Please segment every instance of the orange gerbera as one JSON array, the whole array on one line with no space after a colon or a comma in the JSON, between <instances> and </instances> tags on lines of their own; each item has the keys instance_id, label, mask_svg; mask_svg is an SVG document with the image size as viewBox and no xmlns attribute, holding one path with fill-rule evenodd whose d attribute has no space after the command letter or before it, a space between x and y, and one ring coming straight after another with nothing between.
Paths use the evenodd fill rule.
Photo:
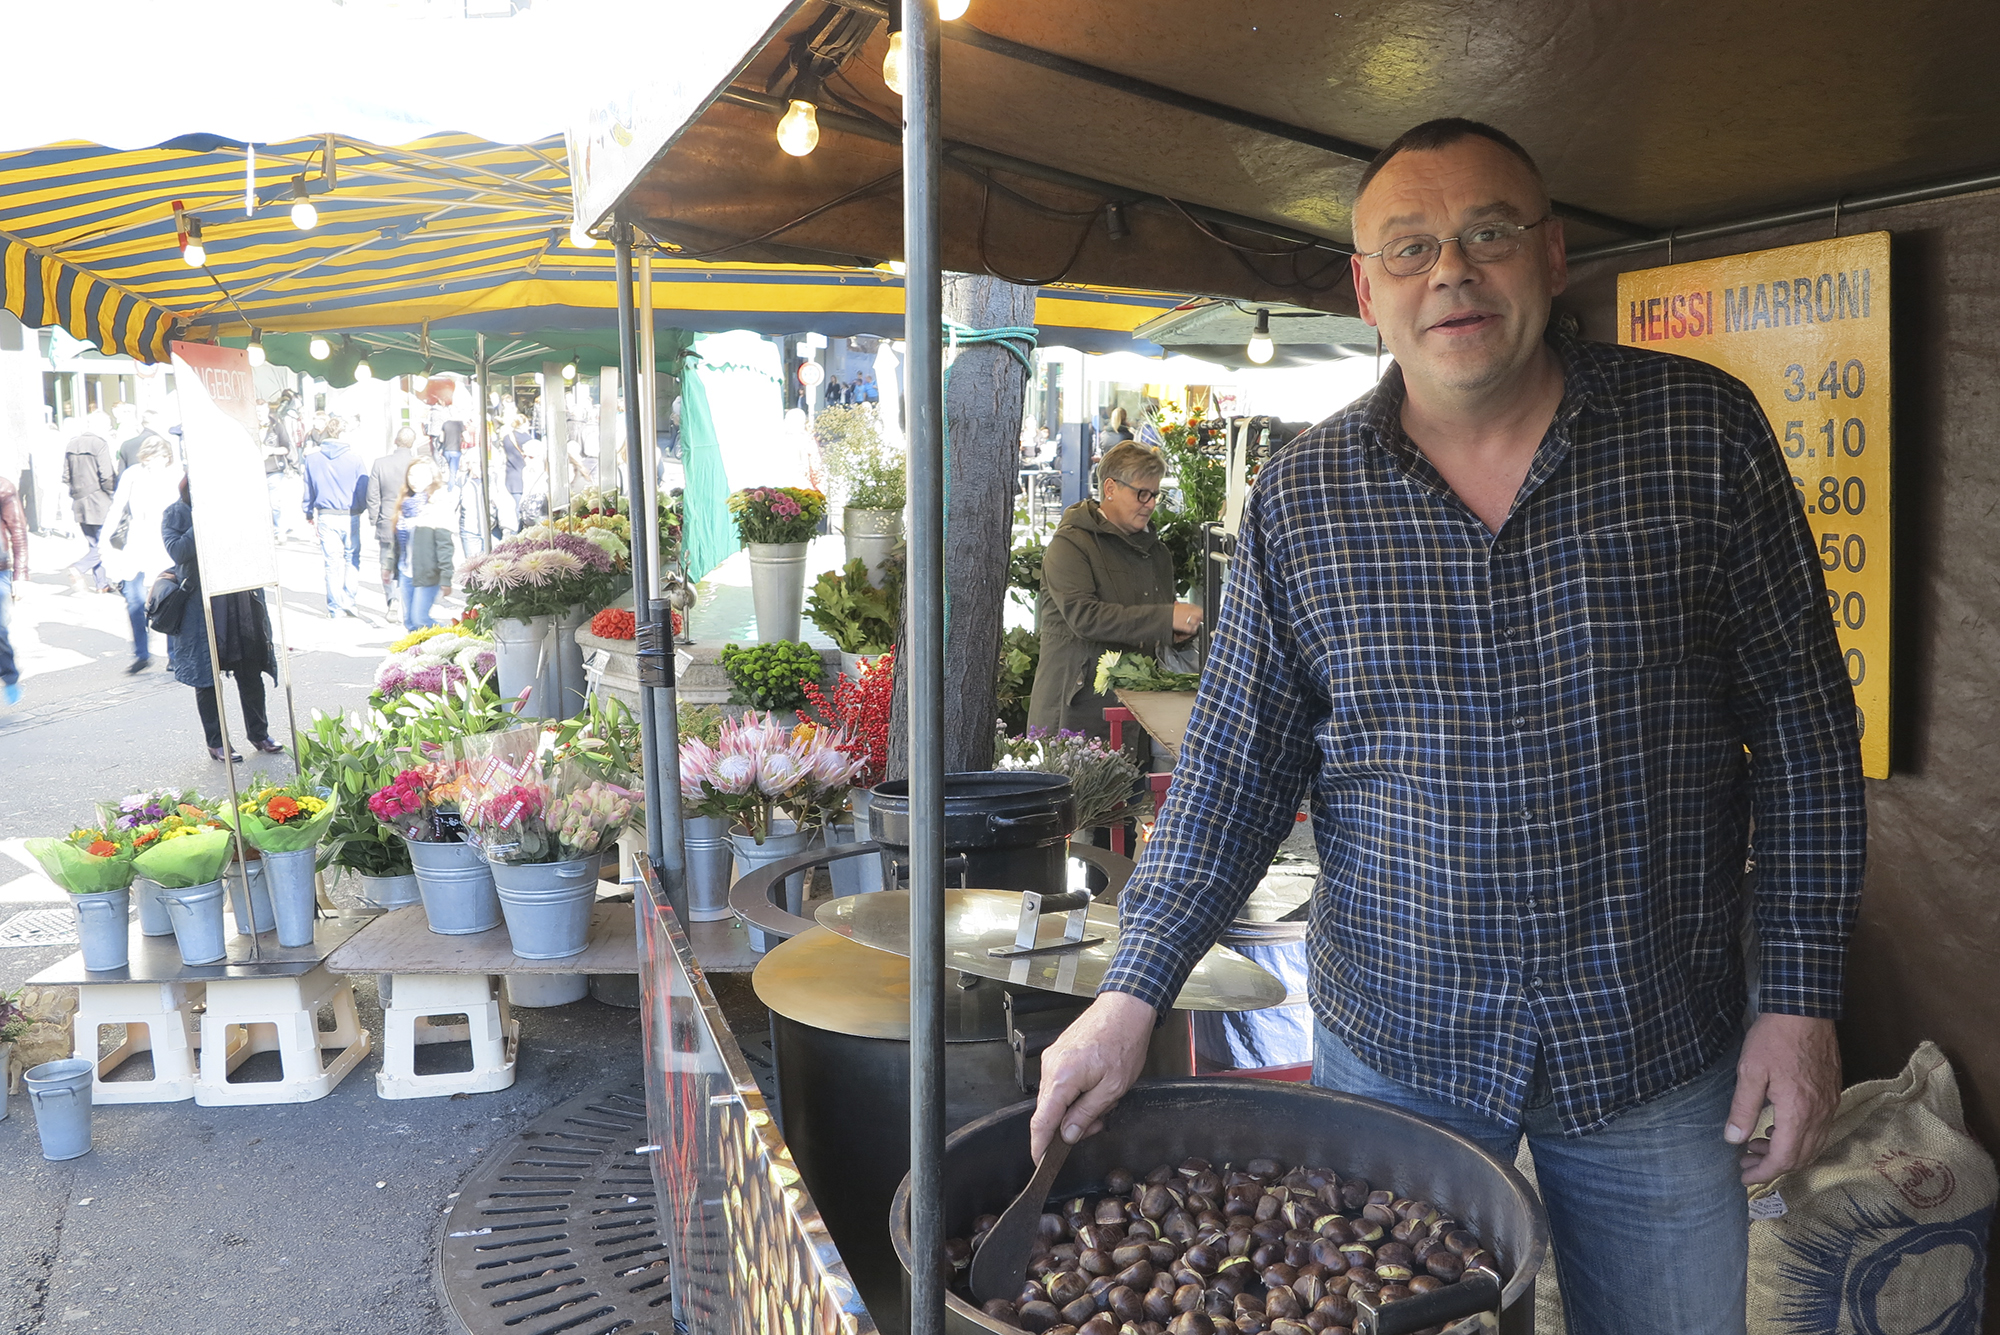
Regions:
<instances>
[{"instance_id":1,"label":"orange gerbera","mask_svg":"<svg viewBox=\"0 0 2000 1335\"><path fill-rule=\"evenodd\" d=\"M159 839L157 831L149 829L135 836L134 843L135 847L142 847Z\"/></svg>"},{"instance_id":2,"label":"orange gerbera","mask_svg":"<svg viewBox=\"0 0 2000 1335\"><path fill-rule=\"evenodd\" d=\"M266 815L271 819L281 823L299 814L301 808L295 799L281 794L269 800L266 806Z\"/></svg>"},{"instance_id":3,"label":"orange gerbera","mask_svg":"<svg viewBox=\"0 0 2000 1335\"><path fill-rule=\"evenodd\" d=\"M117 845L109 840L97 839L88 846L87 852L94 856L107 857L116 855L118 851Z\"/></svg>"}]
</instances>

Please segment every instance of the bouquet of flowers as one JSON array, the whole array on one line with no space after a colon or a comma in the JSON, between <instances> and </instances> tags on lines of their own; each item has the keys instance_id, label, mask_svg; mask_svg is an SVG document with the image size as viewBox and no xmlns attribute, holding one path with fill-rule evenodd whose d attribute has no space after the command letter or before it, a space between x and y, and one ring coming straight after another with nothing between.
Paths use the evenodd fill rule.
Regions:
<instances>
[{"instance_id":1,"label":"bouquet of flowers","mask_svg":"<svg viewBox=\"0 0 2000 1335\"><path fill-rule=\"evenodd\" d=\"M871 788L886 777L894 677L894 649L867 662L856 679L839 673L831 699L814 683L802 683L801 688L818 720L800 711L800 722L818 721L831 725L844 740L839 745L864 762L853 780L853 787Z\"/></svg>"},{"instance_id":2,"label":"bouquet of flowers","mask_svg":"<svg viewBox=\"0 0 2000 1335\"><path fill-rule=\"evenodd\" d=\"M607 530L591 530L601 536L560 531L548 525L537 525L501 542L486 552L475 554L459 567L465 588L491 618L526 620L535 616L555 614L577 605L602 606L616 599L628 584L629 554L621 558L607 548L623 542Z\"/></svg>"},{"instance_id":3,"label":"bouquet of flowers","mask_svg":"<svg viewBox=\"0 0 2000 1335\"><path fill-rule=\"evenodd\" d=\"M29 838L24 846L54 881L70 894L93 894L127 889L134 876L132 842L128 833L96 827L79 827L62 838Z\"/></svg>"},{"instance_id":4,"label":"bouquet of flowers","mask_svg":"<svg viewBox=\"0 0 2000 1335\"><path fill-rule=\"evenodd\" d=\"M436 761L400 771L390 783L369 796L368 809L382 825L411 841L429 843L463 843L466 833L459 809L463 783L455 763Z\"/></svg>"},{"instance_id":5,"label":"bouquet of flowers","mask_svg":"<svg viewBox=\"0 0 2000 1335\"><path fill-rule=\"evenodd\" d=\"M287 786L262 785L244 794L233 814L223 807L223 819L240 829L246 841L262 852L280 853L312 848L319 842L337 814L331 792L296 780Z\"/></svg>"},{"instance_id":6,"label":"bouquet of flowers","mask_svg":"<svg viewBox=\"0 0 2000 1335\"><path fill-rule=\"evenodd\" d=\"M997 768L1027 770L1060 775L1070 780L1075 801L1076 829L1085 829L1104 824L1123 810L1130 801L1140 777L1138 766L1125 754L1102 741L1074 731L1047 732L1037 728L1020 740L1001 735L996 740L1000 756Z\"/></svg>"},{"instance_id":7,"label":"bouquet of flowers","mask_svg":"<svg viewBox=\"0 0 2000 1335\"><path fill-rule=\"evenodd\" d=\"M375 671L376 694L385 702L412 691L442 694L484 683L493 673L496 659L492 640L465 633L453 626L436 626L417 631L391 644L389 653Z\"/></svg>"},{"instance_id":8,"label":"bouquet of flowers","mask_svg":"<svg viewBox=\"0 0 2000 1335\"><path fill-rule=\"evenodd\" d=\"M219 878L233 851L233 832L198 800L179 803L175 809L154 821L136 826L132 832L135 873L166 888L184 888L203 885Z\"/></svg>"},{"instance_id":9,"label":"bouquet of flowers","mask_svg":"<svg viewBox=\"0 0 2000 1335\"><path fill-rule=\"evenodd\" d=\"M826 512L826 500L821 492L807 488L754 487L732 493L726 500L742 543L788 543L806 542L813 536Z\"/></svg>"},{"instance_id":10,"label":"bouquet of flowers","mask_svg":"<svg viewBox=\"0 0 2000 1335\"><path fill-rule=\"evenodd\" d=\"M634 793L627 788L598 778L572 761L545 761L539 750L540 730L526 728L467 739L463 817L492 860L509 863L544 863L589 856L614 838L632 817Z\"/></svg>"},{"instance_id":11,"label":"bouquet of flowers","mask_svg":"<svg viewBox=\"0 0 2000 1335\"><path fill-rule=\"evenodd\" d=\"M692 737L683 743L680 751L682 794L690 815L724 817L743 825L760 845L768 834L774 814L780 809L803 829L816 828L843 805L850 787L867 762L854 751L854 739L840 728L805 722L788 729L774 714L751 713L742 719L724 720L714 747Z\"/></svg>"},{"instance_id":12,"label":"bouquet of flowers","mask_svg":"<svg viewBox=\"0 0 2000 1335\"><path fill-rule=\"evenodd\" d=\"M96 804L104 828L116 836L129 836L143 826L152 825L180 811L183 806L202 807L203 801L194 790L160 788L128 795L114 802L100 801Z\"/></svg>"}]
</instances>

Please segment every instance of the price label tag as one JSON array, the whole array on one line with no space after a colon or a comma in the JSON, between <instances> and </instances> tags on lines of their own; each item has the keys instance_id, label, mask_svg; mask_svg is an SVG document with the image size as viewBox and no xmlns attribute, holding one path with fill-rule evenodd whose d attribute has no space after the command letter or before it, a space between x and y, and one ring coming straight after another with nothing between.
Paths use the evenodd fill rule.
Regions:
<instances>
[{"instance_id":1,"label":"price label tag","mask_svg":"<svg viewBox=\"0 0 2000 1335\"><path fill-rule=\"evenodd\" d=\"M1754 391L1787 460L1816 545L1861 727L1864 774L1883 779L1889 774L1891 397L1889 233L1879 232L1623 274L1618 279L1619 342L1704 360L1740 378Z\"/></svg>"}]
</instances>

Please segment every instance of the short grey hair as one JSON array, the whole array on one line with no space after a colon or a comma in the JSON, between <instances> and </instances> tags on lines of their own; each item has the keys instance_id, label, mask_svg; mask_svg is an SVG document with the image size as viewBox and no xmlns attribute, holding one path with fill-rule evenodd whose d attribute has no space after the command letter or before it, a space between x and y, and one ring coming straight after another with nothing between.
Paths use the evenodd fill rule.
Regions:
<instances>
[{"instance_id":1,"label":"short grey hair","mask_svg":"<svg viewBox=\"0 0 2000 1335\"><path fill-rule=\"evenodd\" d=\"M413 447L417 439L416 432L410 426L404 426L398 430L394 438L394 446L400 449Z\"/></svg>"},{"instance_id":2,"label":"short grey hair","mask_svg":"<svg viewBox=\"0 0 2000 1335\"><path fill-rule=\"evenodd\" d=\"M1113 479L1137 487L1150 486L1163 479L1166 469L1165 461L1155 449L1132 441L1124 441L1115 445L1103 455L1099 466L1100 477L1107 480Z\"/></svg>"}]
</instances>

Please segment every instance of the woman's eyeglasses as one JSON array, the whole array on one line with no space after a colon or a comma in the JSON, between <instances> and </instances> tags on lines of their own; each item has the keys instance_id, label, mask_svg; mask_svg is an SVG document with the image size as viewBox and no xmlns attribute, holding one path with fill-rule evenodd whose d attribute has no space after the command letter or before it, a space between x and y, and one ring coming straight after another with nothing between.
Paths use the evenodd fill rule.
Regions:
<instances>
[{"instance_id":1,"label":"woman's eyeglasses","mask_svg":"<svg viewBox=\"0 0 2000 1335\"><path fill-rule=\"evenodd\" d=\"M1113 478L1109 480L1117 483L1133 493L1139 504L1148 504L1154 502L1160 493L1157 489L1148 489L1136 487L1122 479Z\"/></svg>"}]
</instances>

